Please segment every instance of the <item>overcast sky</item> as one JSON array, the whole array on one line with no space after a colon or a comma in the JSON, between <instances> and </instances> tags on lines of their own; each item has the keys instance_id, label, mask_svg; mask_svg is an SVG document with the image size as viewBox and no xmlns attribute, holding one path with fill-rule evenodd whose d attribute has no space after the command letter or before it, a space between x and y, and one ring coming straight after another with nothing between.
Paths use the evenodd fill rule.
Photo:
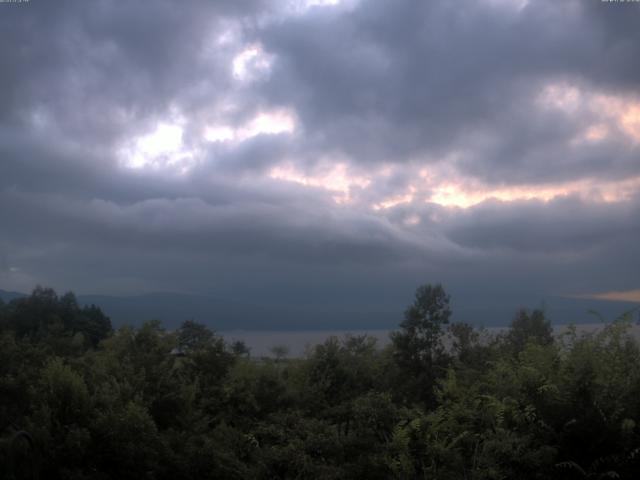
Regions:
<instances>
[{"instance_id":1,"label":"overcast sky","mask_svg":"<svg viewBox=\"0 0 640 480\"><path fill-rule=\"evenodd\" d=\"M283 304L404 306L419 283L440 282L460 300L481 297L541 298L550 295L640 297L640 3L615 3L598 0L385 0L33 1L0 7L0 289L30 291L37 283L82 293L116 294L167 291L212 294L226 298Z\"/></svg>"}]
</instances>

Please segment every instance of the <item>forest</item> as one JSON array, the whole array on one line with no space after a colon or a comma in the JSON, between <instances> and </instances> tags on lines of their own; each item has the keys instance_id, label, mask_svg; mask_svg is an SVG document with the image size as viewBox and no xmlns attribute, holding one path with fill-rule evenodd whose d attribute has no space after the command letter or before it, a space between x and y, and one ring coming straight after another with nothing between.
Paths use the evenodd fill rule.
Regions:
<instances>
[{"instance_id":1,"label":"forest","mask_svg":"<svg viewBox=\"0 0 640 480\"><path fill-rule=\"evenodd\" d=\"M451 298L440 284L420 285L402 320L384 349L369 336L332 337L310 349L303 358L288 358L283 354L256 359L242 342L230 343L203 324L188 320L172 332L156 321L113 329L109 318L96 306L80 306L72 292L59 296L51 289L37 287L30 296L0 304L0 475L7 479L560 479L640 478L640 345L631 333L631 314L625 314L588 335L570 327L556 337L542 309L516 311L508 329L493 335L467 324L451 322Z\"/></svg>"}]
</instances>

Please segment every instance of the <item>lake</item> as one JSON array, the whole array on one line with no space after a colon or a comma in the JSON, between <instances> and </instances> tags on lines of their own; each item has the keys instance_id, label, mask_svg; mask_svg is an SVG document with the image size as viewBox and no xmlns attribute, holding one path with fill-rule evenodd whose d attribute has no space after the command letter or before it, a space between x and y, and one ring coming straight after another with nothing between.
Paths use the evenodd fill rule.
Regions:
<instances>
[{"instance_id":1,"label":"lake","mask_svg":"<svg viewBox=\"0 0 640 480\"><path fill-rule=\"evenodd\" d=\"M390 342L389 335L392 330L382 329L374 329L370 330L321 330L299 331L252 331L232 330L219 332L227 341L242 340L251 350L251 355L255 357L266 356L272 356L270 349L275 346L283 346L288 348L290 357L299 357L304 355L307 349L323 342L331 336L343 337L348 334L355 335L369 335L377 339L378 347L383 347ZM578 333L587 333L596 331L605 325L600 323L580 324L576 325ZM484 329L488 335L496 334L506 329L506 327L493 327ZM555 325L554 334L559 335L566 331L568 325ZM632 334L640 340L640 327L637 323L632 325Z\"/></svg>"}]
</instances>

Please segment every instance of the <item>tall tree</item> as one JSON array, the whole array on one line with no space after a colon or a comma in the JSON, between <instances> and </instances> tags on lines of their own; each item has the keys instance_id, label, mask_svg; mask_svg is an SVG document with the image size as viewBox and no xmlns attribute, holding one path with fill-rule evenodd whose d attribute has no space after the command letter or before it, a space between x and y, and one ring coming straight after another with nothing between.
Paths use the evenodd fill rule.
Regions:
<instances>
[{"instance_id":1,"label":"tall tree","mask_svg":"<svg viewBox=\"0 0 640 480\"><path fill-rule=\"evenodd\" d=\"M549 320L546 319L544 311L540 309L536 309L530 312L525 309L520 309L516 314L512 321L506 337L507 342L516 354L523 350L527 343L532 343L540 345L548 345L553 343L553 330Z\"/></svg>"},{"instance_id":2,"label":"tall tree","mask_svg":"<svg viewBox=\"0 0 640 480\"><path fill-rule=\"evenodd\" d=\"M442 342L443 326L447 324L451 315L450 302L450 297L440 284L433 285L427 284L417 288L414 301L406 310L404 314L405 320L400 324L401 330L391 334L394 350L394 358L400 370L400 376L403 381L403 389L410 399L422 401L430 407L434 400L433 389L436 379L443 373L446 362L446 356Z\"/></svg>"}]
</instances>

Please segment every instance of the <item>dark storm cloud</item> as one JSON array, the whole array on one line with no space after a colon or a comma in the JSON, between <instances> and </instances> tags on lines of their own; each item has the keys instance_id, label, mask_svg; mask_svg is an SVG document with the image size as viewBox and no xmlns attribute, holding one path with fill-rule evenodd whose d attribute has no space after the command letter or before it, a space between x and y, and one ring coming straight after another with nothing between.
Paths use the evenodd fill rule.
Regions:
<instances>
[{"instance_id":1,"label":"dark storm cloud","mask_svg":"<svg viewBox=\"0 0 640 480\"><path fill-rule=\"evenodd\" d=\"M584 67L589 73L590 78L608 87L621 88L637 96L640 85L640 65L636 60L640 44L640 31L637 27L640 16L640 10L637 5L628 5L633 8L610 8L602 2L594 1L583 2L585 14L593 28L589 35L598 40L598 47L597 56L591 57L590 63L588 58L584 58Z\"/></svg>"},{"instance_id":2,"label":"dark storm cloud","mask_svg":"<svg viewBox=\"0 0 640 480\"><path fill-rule=\"evenodd\" d=\"M59 2L36 3L19 8L4 8L0 19L3 36L0 56L3 60L3 74L0 86L0 104L3 118L9 123L29 124L39 120L54 123L61 133L88 144L99 145L144 128L148 121L165 114L174 102L215 102L219 93L229 88L230 76L227 64L233 52L209 47L226 18L253 14L261 1L221 2L189 2L161 1L152 3L101 1L92 3L67 1Z\"/></svg>"},{"instance_id":3,"label":"dark storm cloud","mask_svg":"<svg viewBox=\"0 0 640 480\"><path fill-rule=\"evenodd\" d=\"M291 259L296 261L319 262L329 257L334 262L368 262L411 253L408 249L411 245L379 218L332 211L325 204L277 205L262 203L256 204L240 200L227 205L211 205L198 198L156 199L125 206L99 200L87 203L70 201L59 196L29 195L9 191L2 195L3 207L0 212L10 233L8 237L18 243L22 237L35 238L45 230L51 241L102 245L125 244L132 248L223 255L266 255L280 261Z\"/></svg>"},{"instance_id":4,"label":"dark storm cloud","mask_svg":"<svg viewBox=\"0 0 640 480\"><path fill-rule=\"evenodd\" d=\"M340 148L359 162L403 162L421 156L425 162L436 161L453 148L469 148L475 152L468 164L460 163L460 168L489 181L550 180L567 166L573 177L609 171L611 175L625 174L624 170L607 168L622 155L627 172L638 157L637 149L631 154L613 146L610 151L597 154L572 153L565 143L585 125L585 115L569 119L555 112L536 111L535 98L549 82L569 81L614 92L622 85L627 93L637 94L639 42L637 29L621 34L615 30L619 16L640 20L640 8L618 8L616 12L600 1L530 2L519 12L512 2L424 2L405 0L394 2L369 0L351 12L329 11L324 15L296 17L270 26L259 37L277 57L270 81L265 86L265 94L276 102L294 104L306 128L330 148ZM580 170L572 167L579 162Z\"/></svg>"},{"instance_id":5,"label":"dark storm cloud","mask_svg":"<svg viewBox=\"0 0 640 480\"><path fill-rule=\"evenodd\" d=\"M9 270L9 266L7 256L4 250L4 247L0 247L0 272L4 272Z\"/></svg>"},{"instance_id":6,"label":"dark storm cloud","mask_svg":"<svg viewBox=\"0 0 640 480\"><path fill-rule=\"evenodd\" d=\"M442 281L461 291L492 288L558 292L573 284L584 290L636 288L630 266L638 258L638 198L608 204L571 195L549 201L485 202L464 211L426 201L437 185L428 185L392 208L373 210L381 201L405 194L418 183L420 168L443 168L442 181L476 180L498 188L639 177L638 144L622 126L615 125L596 143L580 140L586 129L602 121L600 112L589 103L594 95L610 95L629 103L639 97L640 55L639 5L613 6L596 1L531 1L520 11L508 0L444 2L367 0L330 7L316 7L294 14L277 2L229 1L208 2L30 2L23 7L1 8L0 100L0 288L29 288L36 282L86 290L246 290L256 296L278 295L329 303L351 297L363 302L396 301L420 281ZM163 123L180 124L183 146L194 157L185 171L165 165L129 168L126 151ZM238 135L258 114L280 109L291 113L296 128L276 134L261 132L231 141L204 141L202 135L208 125L221 125ZM257 45L270 62L258 76L236 79L232 65L239 53ZM548 85L572 85L583 97L572 111L540 103ZM291 165L291 178L271 178L273 167ZM330 167L338 163L345 168L336 174ZM366 180L349 186L351 176Z\"/></svg>"},{"instance_id":7,"label":"dark storm cloud","mask_svg":"<svg viewBox=\"0 0 640 480\"><path fill-rule=\"evenodd\" d=\"M243 142L239 146L233 145L218 144L209 148L207 160L200 168L200 172L213 171L223 171L229 173L261 173L288 156L298 158L305 155L300 144L290 138L290 135L258 135Z\"/></svg>"},{"instance_id":8,"label":"dark storm cloud","mask_svg":"<svg viewBox=\"0 0 640 480\"><path fill-rule=\"evenodd\" d=\"M547 203L536 201L525 201L504 203L497 201L488 201L471 208L457 216L447 228L447 236L457 243L467 247L483 249L507 249L522 253L552 253L561 252L575 254L580 254L597 246L605 250L628 238L636 238L640 233L640 198L635 198L635 203L622 206L614 204L587 202L577 197L570 196L555 199Z\"/></svg>"},{"instance_id":9,"label":"dark storm cloud","mask_svg":"<svg viewBox=\"0 0 640 480\"><path fill-rule=\"evenodd\" d=\"M505 184L535 184L554 183L594 177L601 179L622 179L638 174L638 161L640 157L640 148L632 144L620 133L595 144L587 142L576 145L570 140L579 134L578 125L563 133L563 124L566 120L555 121L548 117L542 116L538 119L533 119L525 126L507 131L507 137L482 145L470 144L464 156L455 162L460 171L489 183Z\"/></svg>"}]
</instances>

